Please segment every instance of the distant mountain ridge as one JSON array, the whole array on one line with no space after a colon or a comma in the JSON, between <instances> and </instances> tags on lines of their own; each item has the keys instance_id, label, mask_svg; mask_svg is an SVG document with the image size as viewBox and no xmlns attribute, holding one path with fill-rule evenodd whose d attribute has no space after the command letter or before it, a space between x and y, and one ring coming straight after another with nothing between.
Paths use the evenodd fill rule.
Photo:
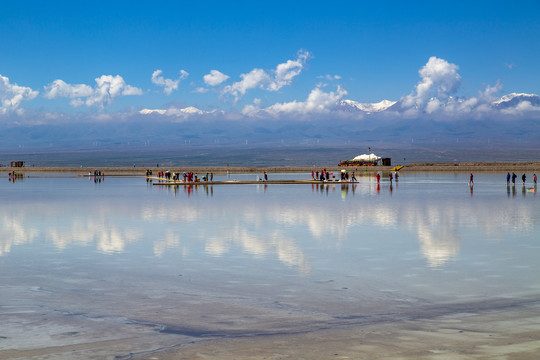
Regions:
<instances>
[{"instance_id":1,"label":"distant mountain ridge","mask_svg":"<svg viewBox=\"0 0 540 360\"><path fill-rule=\"evenodd\" d=\"M397 101L383 100L377 103L361 103L356 101L350 100L339 100L336 106L336 110L351 112L360 111L368 113L368 114L378 112L384 111L394 105Z\"/></svg>"},{"instance_id":2,"label":"distant mountain ridge","mask_svg":"<svg viewBox=\"0 0 540 360\"><path fill-rule=\"evenodd\" d=\"M196 115L201 115L209 113L209 112L201 110L193 106L187 106L189 107L181 108L158 109L143 109L138 112L141 114L146 115L150 114L171 115L191 115L195 114Z\"/></svg>"},{"instance_id":3,"label":"distant mountain ridge","mask_svg":"<svg viewBox=\"0 0 540 360\"><path fill-rule=\"evenodd\" d=\"M494 107L498 108L502 108L515 107L520 103L525 101L529 102L533 106L540 106L540 96L535 94L519 93L512 93L503 96L496 100L491 103Z\"/></svg>"},{"instance_id":4,"label":"distant mountain ridge","mask_svg":"<svg viewBox=\"0 0 540 360\"><path fill-rule=\"evenodd\" d=\"M334 110L343 112L371 114L380 113L387 111L397 112L400 113L412 109L419 110L419 105L415 104L406 106L403 99L397 101L385 100L375 103L364 103L348 99L342 99L337 101ZM531 106L540 108L540 96L535 94L519 93L511 93L500 97L486 105L499 110L518 107L521 103L527 103ZM225 113L222 111L204 111L193 106L189 106L184 108L154 109L143 109L139 111L140 114L145 115L155 114L173 116L186 116ZM467 103L468 99L449 97L445 103L439 103L443 106ZM435 97L428 101L438 100Z\"/></svg>"},{"instance_id":5,"label":"distant mountain ridge","mask_svg":"<svg viewBox=\"0 0 540 360\"><path fill-rule=\"evenodd\" d=\"M337 102L335 110L347 112L362 112L367 114L383 112L388 110L399 112L405 111L411 108L404 105L402 100L397 101L383 100L377 103L363 103L352 100L346 100L342 99ZM510 93L499 98L491 102L489 105L494 108L499 109L503 109L512 108L517 106L524 102L528 102L532 107L540 107L540 96L535 94L519 93ZM449 103L463 103L465 100L458 98L449 97ZM413 105L412 109L418 109L418 105Z\"/></svg>"}]
</instances>

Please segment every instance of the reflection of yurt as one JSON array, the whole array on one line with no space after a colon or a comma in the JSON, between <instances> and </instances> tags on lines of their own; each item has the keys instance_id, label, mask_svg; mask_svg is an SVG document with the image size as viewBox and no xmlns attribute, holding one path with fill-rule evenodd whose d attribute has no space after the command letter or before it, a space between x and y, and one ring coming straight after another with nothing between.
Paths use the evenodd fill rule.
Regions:
<instances>
[{"instance_id":1,"label":"reflection of yurt","mask_svg":"<svg viewBox=\"0 0 540 360\"><path fill-rule=\"evenodd\" d=\"M344 160L339 163L339 166L376 166L381 159L382 158L378 156L372 153L373 154L364 154L356 156L354 159L350 160Z\"/></svg>"}]
</instances>

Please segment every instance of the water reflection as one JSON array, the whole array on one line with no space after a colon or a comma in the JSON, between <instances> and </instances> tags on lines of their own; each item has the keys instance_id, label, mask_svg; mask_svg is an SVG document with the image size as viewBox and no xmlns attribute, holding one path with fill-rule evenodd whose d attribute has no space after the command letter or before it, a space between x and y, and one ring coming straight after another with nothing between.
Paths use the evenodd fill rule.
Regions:
<instances>
[{"instance_id":1,"label":"water reflection","mask_svg":"<svg viewBox=\"0 0 540 360\"><path fill-rule=\"evenodd\" d=\"M537 186L535 183L533 187L527 187L524 183L521 188L521 192L523 197L527 196L528 193L533 196L536 197L537 191ZM506 189L507 193L507 197L514 197L517 195L516 186L514 183L511 187L509 183L507 183Z\"/></svg>"},{"instance_id":2,"label":"water reflection","mask_svg":"<svg viewBox=\"0 0 540 360\"><path fill-rule=\"evenodd\" d=\"M103 215L93 213L85 214L67 214L59 209L52 208L48 206L46 210L41 206L30 205L21 207L18 212L14 213L8 209L2 210L2 226L0 244L0 256L9 253L13 245L30 244L41 238L54 245L59 251L76 246L87 246L95 244L97 250L103 253L108 254L124 251L128 243L142 240L142 229L123 228ZM61 214L62 218L57 217Z\"/></svg>"},{"instance_id":3,"label":"water reflection","mask_svg":"<svg viewBox=\"0 0 540 360\"><path fill-rule=\"evenodd\" d=\"M158 257L162 257L164 253L165 253L167 249L171 249L180 248L181 244L180 239L180 235L175 233L170 230L169 229L162 239L155 240L153 246L153 251L154 255Z\"/></svg>"},{"instance_id":4,"label":"water reflection","mask_svg":"<svg viewBox=\"0 0 540 360\"><path fill-rule=\"evenodd\" d=\"M463 234L473 227L483 235L503 240L505 232L532 229L538 216L533 204L525 202L504 203L498 198L474 201L448 194L442 197L425 197L415 189L397 189L397 185L367 183L358 185L319 184L308 187L273 187L269 191L266 185L239 187L219 187L219 196L214 196L214 187L205 185L194 186L148 187L147 200L141 202L137 196L142 190L136 187L127 199L121 191L102 194L90 192L88 202L81 206L71 198L54 201L28 200L0 209L1 229L0 256L6 256L14 246L43 241L52 245L60 251L73 247L92 246L104 254L123 253L131 243L151 242L154 256L161 257L169 251L180 251L183 256L188 256L196 249L202 248L206 255L220 258L237 251L256 259L273 257L286 266L296 267L301 274L311 273L313 265L305 250L313 241L335 250L361 240L375 231L399 229L405 239L412 236L429 267L440 268L459 255ZM507 186L507 194L515 194L515 189ZM313 193L325 195L323 200ZM274 189L281 191L277 196Z\"/></svg>"},{"instance_id":5,"label":"water reflection","mask_svg":"<svg viewBox=\"0 0 540 360\"><path fill-rule=\"evenodd\" d=\"M1 216L2 220L1 221L2 224L0 232L0 256L10 252L13 245L31 244L39 235L40 231L35 227L27 223L25 213L22 211L14 212L5 206L1 211L4 212Z\"/></svg>"},{"instance_id":6,"label":"water reflection","mask_svg":"<svg viewBox=\"0 0 540 360\"><path fill-rule=\"evenodd\" d=\"M175 196L183 194L187 195L188 197L196 193L203 193L207 196L212 197L214 192L213 186L204 184L191 184L189 185L181 185L163 186L159 186L161 191L172 192ZM148 181L146 182L152 183Z\"/></svg>"},{"instance_id":7,"label":"water reflection","mask_svg":"<svg viewBox=\"0 0 540 360\"><path fill-rule=\"evenodd\" d=\"M266 236L258 236L256 232L246 230L246 229L236 228L223 233L218 236L213 236L206 241L205 246L205 251L210 255L216 257L221 257L230 252L232 247L239 246L243 252L250 254L255 258L263 258L269 254L276 254L279 261L288 266L293 266L298 268L301 273L306 274L310 272L311 266L306 259L305 255L292 238L288 237L277 231Z\"/></svg>"}]
</instances>

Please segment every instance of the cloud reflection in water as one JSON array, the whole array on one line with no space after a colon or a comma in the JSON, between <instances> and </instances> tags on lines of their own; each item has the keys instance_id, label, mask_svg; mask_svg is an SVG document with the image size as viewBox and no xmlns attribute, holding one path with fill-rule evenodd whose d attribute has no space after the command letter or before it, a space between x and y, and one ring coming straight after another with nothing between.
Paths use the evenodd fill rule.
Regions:
<instances>
[{"instance_id":1,"label":"cloud reflection in water","mask_svg":"<svg viewBox=\"0 0 540 360\"><path fill-rule=\"evenodd\" d=\"M404 200L388 196L385 201L375 201L371 187L359 188L352 192L330 192L327 200L321 200L318 193L296 198L294 190L290 195L270 196L260 192L248 193L252 188L246 187L242 201L231 201L216 196L202 200L195 195L176 198L166 204L155 201L140 202L112 197L100 197L94 202L82 207L75 202L66 201L42 203L38 200L0 209L1 226L0 256L6 256L15 245L29 245L39 240L48 242L60 251L77 246L93 246L104 254L123 253L130 243L149 241L153 243L153 255L161 258L168 250L179 249L186 257L198 243L207 256L222 257L236 249L255 259L274 257L286 266L298 268L301 273L310 273L312 266L303 246L312 239L330 248L339 248L344 241L361 238L365 226L382 229L395 228L414 235L419 244L419 248L430 267L441 267L459 254L463 229L473 227L486 237L501 237L503 232L513 229L523 230L534 226L534 216L526 202L513 202L502 204L478 201L474 202L455 201L450 198L445 201L417 196ZM226 193L228 188L220 188L221 192ZM260 205L261 196L264 200L264 206Z\"/></svg>"}]
</instances>

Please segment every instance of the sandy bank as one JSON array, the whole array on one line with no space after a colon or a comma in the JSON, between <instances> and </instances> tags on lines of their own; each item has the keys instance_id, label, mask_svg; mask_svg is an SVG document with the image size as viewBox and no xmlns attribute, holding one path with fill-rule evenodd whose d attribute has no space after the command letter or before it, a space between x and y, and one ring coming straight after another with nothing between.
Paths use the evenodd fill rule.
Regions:
<instances>
[{"instance_id":1,"label":"sandy bank","mask_svg":"<svg viewBox=\"0 0 540 360\"><path fill-rule=\"evenodd\" d=\"M151 169L155 175L158 171L185 172L192 172L200 174L207 173L222 174L227 173L261 173L265 172L272 173L309 173L313 171L321 170L324 166L312 167L314 166L274 167L241 167L189 166L184 167L180 166L174 167L98 167L32 167L16 168L6 167L0 168L0 173L7 173L13 171L22 173L67 174L87 175L95 170L99 170L106 175L111 175L136 176L145 175L147 169ZM540 162L533 162L529 163L415 163L404 166L400 171L403 172L508 172L540 172ZM394 166L367 166L365 167L353 167L345 168L350 171L365 172L390 171ZM339 172L342 168L335 166L326 166L327 171L334 172Z\"/></svg>"},{"instance_id":2,"label":"sandy bank","mask_svg":"<svg viewBox=\"0 0 540 360\"><path fill-rule=\"evenodd\" d=\"M476 162L474 163L414 163L406 166L400 171L414 171L418 172L431 171L458 172L534 172L540 172L540 162L520 163L498 163L492 162L488 163L482 162Z\"/></svg>"}]
</instances>

